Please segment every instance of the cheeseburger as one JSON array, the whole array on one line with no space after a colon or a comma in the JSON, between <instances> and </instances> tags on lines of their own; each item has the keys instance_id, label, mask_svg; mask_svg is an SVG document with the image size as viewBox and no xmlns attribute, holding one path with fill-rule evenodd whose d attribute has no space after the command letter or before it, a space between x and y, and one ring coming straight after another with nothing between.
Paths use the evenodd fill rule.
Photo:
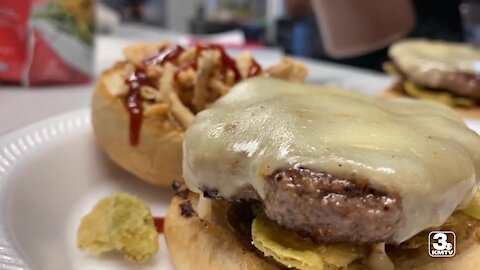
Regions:
<instances>
[{"instance_id":1,"label":"cheeseburger","mask_svg":"<svg viewBox=\"0 0 480 270\"><path fill-rule=\"evenodd\" d=\"M175 266L178 270L195 269L364 269L379 270L402 269L480 269L480 242L476 233L480 227L478 203L475 197L480 169L480 137L466 126L451 109L438 103L405 99L371 98L330 86L313 86L262 78L255 78L240 83L211 107L199 113L185 134L183 168L185 185L175 183L176 194L166 218L165 230L168 247ZM431 259L428 254L428 233L433 230L451 230L457 233L457 255L447 259Z\"/></svg>"},{"instance_id":2,"label":"cheeseburger","mask_svg":"<svg viewBox=\"0 0 480 270\"><path fill-rule=\"evenodd\" d=\"M407 39L398 42L392 45L389 50L390 62L384 64L385 71L396 76L398 80L393 90L388 94L404 94L416 98L434 100L457 108L466 115L480 117L480 113L477 107L480 100L480 49L467 44L450 42L434 41L418 39Z\"/></svg>"}]
</instances>

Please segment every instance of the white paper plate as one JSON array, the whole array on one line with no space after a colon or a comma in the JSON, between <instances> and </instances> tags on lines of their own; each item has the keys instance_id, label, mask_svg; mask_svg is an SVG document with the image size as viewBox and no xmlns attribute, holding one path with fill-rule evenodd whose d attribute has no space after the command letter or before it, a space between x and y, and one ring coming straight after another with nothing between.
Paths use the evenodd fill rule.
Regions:
<instances>
[{"instance_id":1,"label":"white paper plate","mask_svg":"<svg viewBox=\"0 0 480 270\"><path fill-rule=\"evenodd\" d=\"M50 270L81 269L95 270L100 269L150 269L160 270L173 269L168 257L163 237L161 236L161 250L148 265L140 265L127 263L118 255L91 257L78 251L75 246L75 232L81 218L99 199L116 191L126 191L143 199L150 205L155 216L163 216L173 192L168 189L160 189L144 184L109 161L95 144L90 123L88 109L66 114L43 121L10 134L0 139L0 269L46 269ZM466 120L467 124L473 129L480 133L480 121Z\"/></svg>"},{"instance_id":2,"label":"white paper plate","mask_svg":"<svg viewBox=\"0 0 480 270\"><path fill-rule=\"evenodd\" d=\"M168 189L157 188L144 184L109 161L95 144L89 116L89 110L82 110L46 120L15 132L0 139L0 269L46 269L50 270L85 269L93 270L102 269L121 269L162 270L173 269L169 260L163 236L161 236L160 252L147 264L135 264L126 262L118 255L92 257L78 251L75 246L76 229L82 216L89 211L98 200L117 191L126 191L143 199L150 205L155 216L164 216L173 193Z\"/></svg>"}]
</instances>

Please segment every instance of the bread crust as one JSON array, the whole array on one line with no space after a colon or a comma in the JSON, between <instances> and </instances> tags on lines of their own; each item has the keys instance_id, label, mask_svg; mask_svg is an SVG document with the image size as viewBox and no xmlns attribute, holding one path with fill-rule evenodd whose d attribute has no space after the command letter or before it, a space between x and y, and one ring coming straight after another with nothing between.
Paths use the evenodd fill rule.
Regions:
<instances>
[{"instance_id":1,"label":"bread crust","mask_svg":"<svg viewBox=\"0 0 480 270\"><path fill-rule=\"evenodd\" d=\"M417 257L411 258L403 256L391 259L395 262L395 270L466 270L478 270L480 267L480 245L472 239L466 239L469 240L469 245L466 249L459 252L453 257L449 258L433 258L428 255L426 249L423 254L415 254Z\"/></svg>"},{"instance_id":2,"label":"bread crust","mask_svg":"<svg viewBox=\"0 0 480 270\"><path fill-rule=\"evenodd\" d=\"M198 195L191 193L185 198L174 196L165 219L164 231L170 256L177 270L210 269L224 269L235 270L258 269L282 269L260 257L253 252L246 250L234 234L227 229L214 224L210 224L202 220L195 214L191 217L183 217L179 206L182 202L189 201L194 209L198 202ZM453 258L430 258L427 250L414 250L410 252L403 253L391 258L395 264L395 270L451 270L455 269L470 270L480 270L480 245L474 234L469 239L457 239L457 243L463 247ZM364 269L357 266L352 269ZM458 241L465 241L461 244Z\"/></svg>"},{"instance_id":3,"label":"bread crust","mask_svg":"<svg viewBox=\"0 0 480 270\"><path fill-rule=\"evenodd\" d=\"M464 108L454 107L456 108L452 108L462 117L465 118L469 118L480 119L480 109L479 107L469 108ZM407 96L400 92L394 89L389 89L387 90L381 94L381 96L390 97L407 97Z\"/></svg>"},{"instance_id":4,"label":"bread crust","mask_svg":"<svg viewBox=\"0 0 480 270\"><path fill-rule=\"evenodd\" d=\"M182 180L182 145L184 133L182 130L165 130L159 122L159 120L145 117L142 124L138 146L131 146L129 139L129 116L123 102L123 98L113 96L108 90L106 76L111 72L121 72L114 67L103 73L97 82L92 101L92 123L97 143L110 158L112 160L120 166L143 180L155 185L164 186L169 186L173 180Z\"/></svg>"},{"instance_id":5,"label":"bread crust","mask_svg":"<svg viewBox=\"0 0 480 270\"><path fill-rule=\"evenodd\" d=\"M166 217L164 227L164 231L171 259L177 270L218 269L241 270L255 270L259 269L272 270L279 270L280 268L264 259L260 257L252 251L246 249L233 233L224 228L214 224L209 224L201 219L195 214L191 217L186 217L182 216L179 204L187 200L195 207L198 202L198 196L190 193L189 197L185 199L175 196L173 199Z\"/></svg>"}]
</instances>

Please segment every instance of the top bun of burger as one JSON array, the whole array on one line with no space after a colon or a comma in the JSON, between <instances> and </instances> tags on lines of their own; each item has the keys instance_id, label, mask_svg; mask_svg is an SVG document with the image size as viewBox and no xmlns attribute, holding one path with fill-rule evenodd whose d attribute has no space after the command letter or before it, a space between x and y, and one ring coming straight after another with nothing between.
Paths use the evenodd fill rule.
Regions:
<instances>
[{"instance_id":1,"label":"top bun of burger","mask_svg":"<svg viewBox=\"0 0 480 270\"><path fill-rule=\"evenodd\" d=\"M141 179L156 185L167 186L174 180L182 180L182 144L184 132L193 120L196 114L207 107L229 91L232 86L243 79L255 76L269 76L294 81L303 81L306 75L306 68L301 64L289 59L283 59L280 63L265 70L258 65L249 52L242 53L234 59L229 57L221 45L201 44L188 49L165 41L157 44L142 43L130 45L124 49L125 60L117 63L109 69L103 72L97 82L92 101L92 122L97 143L114 162Z\"/></svg>"},{"instance_id":2,"label":"top bun of burger","mask_svg":"<svg viewBox=\"0 0 480 270\"><path fill-rule=\"evenodd\" d=\"M126 170L132 173L141 179L156 185L166 186L174 179L181 179L182 172L181 168L182 156L183 128L171 123L168 118L156 112L150 116L144 117L137 145L132 145L130 137L130 116L126 109L124 100L113 95L109 89L115 84L111 80L124 72L125 64L118 64L113 68L104 72L97 83L92 102L92 122L97 143L108 155L112 160Z\"/></svg>"},{"instance_id":3,"label":"top bun of burger","mask_svg":"<svg viewBox=\"0 0 480 270\"><path fill-rule=\"evenodd\" d=\"M255 78L240 83L211 107L199 113L185 134L183 168L186 187L200 196L197 207L196 199L185 190L178 191L167 218L166 238L175 264L182 265L175 253L184 248L187 219L195 220L196 212L206 228L222 228L249 240L244 242L261 256L275 260L280 265L302 269L361 269L369 268L386 270L404 264L384 255L424 250L429 228L445 229L455 227L457 232L462 232L462 239L475 239L475 232L480 223L459 210L469 204L477 189L480 166L480 137L466 126L460 118L448 107L434 102L403 99L370 98L330 86L313 86L290 83L264 78ZM208 230L202 231L195 225L191 234L208 238ZM171 224L185 227L181 235L169 229ZM465 250L478 250L474 240ZM213 253L220 252L200 249L208 257Z\"/></svg>"},{"instance_id":4,"label":"top bun of burger","mask_svg":"<svg viewBox=\"0 0 480 270\"><path fill-rule=\"evenodd\" d=\"M437 101L449 105L457 107L462 114L466 116L480 116L478 108L478 104L480 100L480 83L478 65L480 58L480 49L474 47L470 45L462 43L435 41L420 39L407 39L394 43L389 49L389 55L392 61L385 64L384 67L386 71L397 76L399 80L393 90L393 94L399 94L403 93L416 98L428 99Z\"/></svg>"}]
</instances>

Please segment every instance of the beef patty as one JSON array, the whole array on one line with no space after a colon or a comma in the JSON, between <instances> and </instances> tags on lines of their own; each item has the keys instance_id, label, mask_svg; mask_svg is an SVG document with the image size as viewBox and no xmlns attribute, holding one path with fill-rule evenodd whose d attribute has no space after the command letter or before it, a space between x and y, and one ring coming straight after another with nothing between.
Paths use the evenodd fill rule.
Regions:
<instances>
[{"instance_id":1,"label":"beef patty","mask_svg":"<svg viewBox=\"0 0 480 270\"><path fill-rule=\"evenodd\" d=\"M428 85L424 85L413 80L406 74L399 65L392 61L392 64L399 74L405 79L411 80L416 84L423 87L426 87L432 90L437 90L449 92L456 95L473 99L479 101L480 99L480 77L470 74L448 71L437 71L442 74L440 78L439 85L436 89Z\"/></svg>"},{"instance_id":2,"label":"beef patty","mask_svg":"<svg viewBox=\"0 0 480 270\"><path fill-rule=\"evenodd\" d=\"M468 97L478 101L480 100L480 78L474 75L451 72L449 74L447 71L440 81L440 88L448 91L459 96Z\"/></svg>"},{"instance_id":3,"label":"beef patty","mask_svg":"<svg viewBox=\"0 0 480 270\"><path fill-rule=\"evenodd\" d=\"M307 169L301 168L299 169L286 169L265 177L266 184L265 189L266 196L263 201L251 188L246 188L232 198L226 198L231 201L257 201L261 203L267 216L282 226L289 228L301 234L309 237L316 242L321 243L341 242L368 243L389 241L401 224L402 220L401 200L398 195L390 192L384 192L371 188L365 183L354 181L338 179L328 173L316 172ZM222 198L214 188L203 187L204 196L216 199Z\"/></svg>"}]
</instances>

